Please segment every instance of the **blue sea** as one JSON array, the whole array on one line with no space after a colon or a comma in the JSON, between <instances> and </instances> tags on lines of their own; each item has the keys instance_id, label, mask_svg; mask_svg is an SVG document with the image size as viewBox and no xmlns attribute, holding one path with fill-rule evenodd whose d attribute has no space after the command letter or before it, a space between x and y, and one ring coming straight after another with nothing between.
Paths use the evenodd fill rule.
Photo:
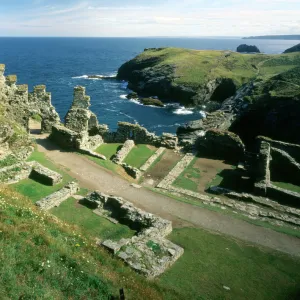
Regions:
<instances>
[{"instance_id":1,"label":"blue sea","mask_svg":"<svg viewBox=\"0 0 300 300\"><path fill-rule=\"evenodd\" d=\"M196 49L236 50L237 46L243 43L254 44L258 46L262 52L273 54L280 53L300 41L276 40L244 40L236 38L0 38L0 63L6 64L6 75L17 74L19 84L28 84L31 91L34 85L46 84L48 91L52 93L52 102L62 119L63 119L72 102L73 92L73 86L81 85L86 87L87 95L91 96L91 108L97 115L100 123L109 125L111 130L116 130L118 120L144 125L150 131L159 134L163 132L175 133L178 126L187 122L201 118L199 110L195 109L187 109L173 103L164 108L147 107L126 99L127 89L125 84L114 79L108 80L96 80L86 79L87 75L115 76L119 67L126 61L131 59L144 50L144 48L169 46Z\"/></svg>"}]
</instances>

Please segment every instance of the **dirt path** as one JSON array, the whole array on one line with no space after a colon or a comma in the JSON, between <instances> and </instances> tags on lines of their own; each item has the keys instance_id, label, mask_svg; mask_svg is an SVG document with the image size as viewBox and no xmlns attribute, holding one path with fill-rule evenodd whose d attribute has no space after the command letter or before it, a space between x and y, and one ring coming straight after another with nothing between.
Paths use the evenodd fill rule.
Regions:
<instances>
[{"instance_id":1,"label":"dirt path","mask_svg":"<svg viewBox=\"0 0 300 300\"><path fill-rule=\"evenodd\" d=\"M186 226L196 226L231 236L246 241L274 249L294 255L300 256L300 239L283 234L261 227L256 226L230 216L215 212L176 201L172 199L143 188L139 189L130 186L130 183L108 171L85 157L72 153L62 151L43 136L36 136L39 151L44 152L53 162L66 168L70 174L80 182L81 186L94 190L98 190L103 192L121 196L133 203L137 206L150 212L173 221L173 227Z\"/></svg>"}]
</instances>

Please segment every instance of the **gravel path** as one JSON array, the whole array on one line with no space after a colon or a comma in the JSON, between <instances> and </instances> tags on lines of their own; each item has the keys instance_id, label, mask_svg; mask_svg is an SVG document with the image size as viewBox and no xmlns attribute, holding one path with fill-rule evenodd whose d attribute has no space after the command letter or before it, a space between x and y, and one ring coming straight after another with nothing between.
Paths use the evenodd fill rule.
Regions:
<instances>
[{"instance_id":1,"label":"gravel path","mask_svg":"<svg viewBox=\"0 0 300 300\"><path fill-rule=\"evenodd\" d=\"M39 151L46 153L47 157L57 164L65 167L70 175L78 180L81 186L93 190L98 190L102 192L121 196L143 209L172 221L174 227L187 226L194 226L204 228L216 232L231 236L236 238L297 256L300 256L300 239L257 226L221 213L216 212L177 201L143 188L137 189L131 186L130 183L98 165L92 161L83 156L73 153L62 151L42 136L36 136Z\"/></svg>"}]
</instances>

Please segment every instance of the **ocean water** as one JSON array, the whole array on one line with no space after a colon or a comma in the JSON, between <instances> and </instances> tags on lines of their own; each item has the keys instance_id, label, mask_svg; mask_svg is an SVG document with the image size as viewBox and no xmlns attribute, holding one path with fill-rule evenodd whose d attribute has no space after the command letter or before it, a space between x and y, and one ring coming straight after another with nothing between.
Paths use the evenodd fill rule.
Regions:
<instances>
[{"instance_id":1,"label":"ocean water","mask_svg":"<svg viewBox=\"0 0 300 300\"><path fill-rule=\"evenodd\" d=\"M114 76L121 65L141 52L146 48L171 46L197 49L235 50L240 43L256 44L262 52L275 54L282 52L286 49L298 43L300 41L276 40L245 40L234 38L197 38L0 38L0 63L6 64L6 75L17 74L19 84L28 84L31 91L36 84L46 84L47 90L52 93L52 102L62 119L63 119L72 102L73 92L73 87L77 85L85 86L87 94L91 96L91 108L97 115L100 123L109 125L111 130L115 130L118 121L137 122L152 132L159 134L163 132L175 133L178 126L192 120L201 118L199 110L186 108L172 103L165 108L160 108L143 106L133 101L128 101L125 96L129 91L124 83L114 79L108 80L88 80L86 75L96 74L106 76Z\"/></svg>"}]
</instances>

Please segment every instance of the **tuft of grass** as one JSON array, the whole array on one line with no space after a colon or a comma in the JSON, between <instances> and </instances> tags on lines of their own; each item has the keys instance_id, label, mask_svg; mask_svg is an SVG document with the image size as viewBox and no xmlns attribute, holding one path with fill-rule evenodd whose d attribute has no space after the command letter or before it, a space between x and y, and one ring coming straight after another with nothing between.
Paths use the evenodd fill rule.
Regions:
<instances>
[{"instance_id":1,"label":"tuft of grass","mask_svg":"<svg viewBox=\"0 0 300 300\"><path fill-rule=\"evenodd\" d=\"M96 149L96 152L105 156L108 160L112 159L112 158L117 152L122 145L123 144L117 143L110 143L106 144L103 144Z\"/></svg>"},{"instance_id":2,"label":"tuft of grass","mask_svg":"<svg viewBox=\"0 0 300 300\"><path fill-rule=\"evenodd\" d=\"M138 168L139 168L155 153L156 149L150 149L147 145L139 144L140 145L136 145L130 152L125 159L124 162L131 166Z\"/></svg>"}]
</instances>

